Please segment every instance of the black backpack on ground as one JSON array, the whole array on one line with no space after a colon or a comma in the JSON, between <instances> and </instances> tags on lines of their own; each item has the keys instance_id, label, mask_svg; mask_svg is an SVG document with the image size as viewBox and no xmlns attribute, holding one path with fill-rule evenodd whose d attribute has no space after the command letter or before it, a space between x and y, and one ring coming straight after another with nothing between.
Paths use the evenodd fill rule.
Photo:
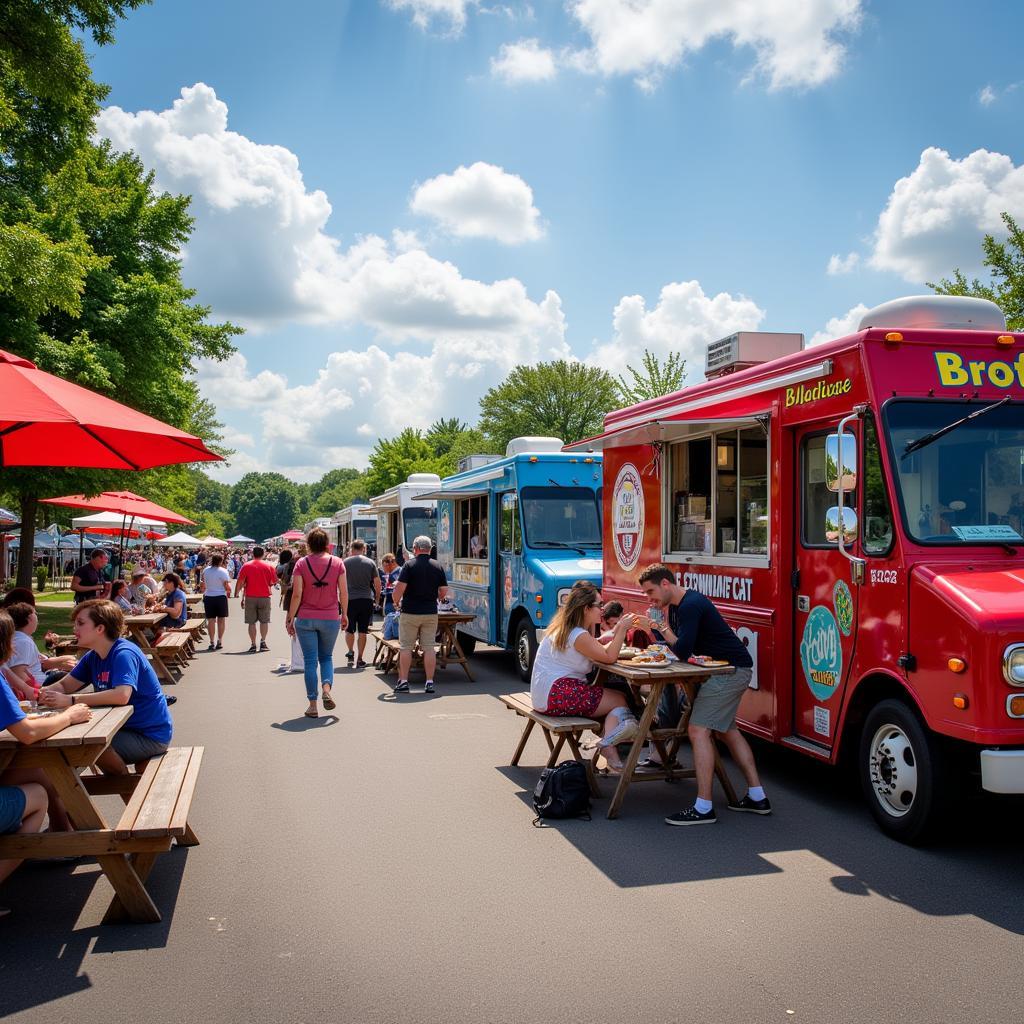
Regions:
<instances>
[{"instance_id":1,"label":"black backpack on ground","mask_svg":"<svg viewBox=\"0 0 1024 1024\"><path fill-rule=\"evenodd\" d=\"M576 760L567 760L552 768L544 768L533 794L533 803L537 816L533 823L537 828L542 819L590 818L590 788L585 766Z\"/></svg>"}]
</instances>

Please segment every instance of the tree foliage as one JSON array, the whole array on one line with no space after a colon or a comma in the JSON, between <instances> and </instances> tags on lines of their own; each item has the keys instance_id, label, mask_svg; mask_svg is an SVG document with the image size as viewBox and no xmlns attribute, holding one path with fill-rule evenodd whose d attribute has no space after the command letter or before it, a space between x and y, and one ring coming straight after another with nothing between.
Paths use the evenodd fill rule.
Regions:
<instances>
[{"instance_id":1,"label":"tree foliage","mask_svg":"<svg viewBox=\"0 0 1024 1024\"><path fill-rule=\"evenodd\" d=\"M399 483L406 481L411 473L435 473L440 474L445 470L446 462L434 449L418 429L407 428L394 438L378 440L369 457L368 482L372 495L376 495Z\"/></svg>"},{"instance_id":2,"label":"tree foliage","mask_svg":"<svg viewBox=\"0 0 1024 1024\"><path fill-rule=\"evenodd\" d=\"M298 525L296 521L298 506L295 484L279 473L273 472L266 473L250 472L242 477L232 489L229 510L239 531L258 540L284 532Z\"/></svg>"},{"instance_id":3,"label":"tree foliage","mask_svg":"<svg viewBox=\"0 0 1024 1024\"><path fill-rule=\"evenodd\" d=\"M502 383L491 389L482 397L480 427L498 451L504 451L508 441L517 436L542 435L557 436L567 443L600 433L605 413L619 406L619 387L613 377L604 370L581 363L558 360L533 366L518 366Z\"/></svg>"},{"instance_id":4,"label":"tree foliage","mask_svg":"<svg viewBox=\"0 0 1024 1024\"><path fill-rule=\"evenodd\" d=\"M627 381L623 375L618 376L619 399L621 406L631 405L668 394L679 390L686 375L685 361L679 352L671 353L662 365L656 355L645 348L642 361L642 371L632 366L628 370L631 380Z\"/></svg>"},{"instance_id":5,"label":"tree foliage","mask_svg":"<svg viewBox=\"0 0 1024 1024\"><path fill-rule=\"evenodd\" d=\"M200 398L192 368L195 357L224 358L234 350L230 339L240 331L230 324L209 324L209 311L180 280L180 252L192 229L187 197L158 194L138 158L90 142L94 118L106 89L92 80L84 49L71 32L88 32L98 45L111 41L115 22L143 0L7 0L0 23L0 335L4 347L33 360L38 366L217 443L220 431L211 407ZM126 487L168 505L167 495L195 508L195 479L183 468L139 474L55 469L2 470L0 488L20 506L26 540L35 526L38 496Z\"/></svg>"},{"instance_id":6,"label":"tree foliage","mask_svg":"<svg viewBox=\"0 0 1024 1024\"><path fill-rule=\"evenodd\" d=\"M1004 212L1001 217L1008 231L1006 242L999 242L991 235L985 235L982 243L984 254L983 263L991 273L988 284L976 278L969 282L961 270L955 269L952 277L927 285L939 294L980 297L995 302L1005 314L1008 330L1024 331L1024 231L1008 213Z\"/></svg>"}]
</instances>

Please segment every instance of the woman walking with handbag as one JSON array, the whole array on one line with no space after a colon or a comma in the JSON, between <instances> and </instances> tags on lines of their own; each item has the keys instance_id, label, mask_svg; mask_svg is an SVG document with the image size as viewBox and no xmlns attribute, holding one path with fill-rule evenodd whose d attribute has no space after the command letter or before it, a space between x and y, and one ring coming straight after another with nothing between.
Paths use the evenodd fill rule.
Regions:
<instances>
[{"instance_id":1,"label":"woman walking with handbag","mask_svg":"<svg viewBox=\"0 0 1024 1024\"><path fill-rule=\"evenodd\" d=\"M311 718L318 717L318 684L321 688L324 708L329 711L337 707L332 695L334 676L333 652L340 629L347 625L348 594L343 562L328 553L328 538L324 529L314 528L307 536L308 555L299 559L292 574L292 595L286 622L286 629L290 636L297 636L302 650L306 692L309 704L304 716Z\"/></svg>"}]
</instances>

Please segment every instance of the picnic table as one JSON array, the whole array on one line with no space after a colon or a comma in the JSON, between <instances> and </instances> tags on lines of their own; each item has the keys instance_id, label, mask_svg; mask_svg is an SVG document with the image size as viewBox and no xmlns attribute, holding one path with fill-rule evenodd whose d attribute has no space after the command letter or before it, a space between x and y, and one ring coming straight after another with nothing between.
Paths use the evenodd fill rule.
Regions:
<instances>
[{"instance_id":1,"label":"picnic table","mask_svg":"<svg viewBox=\"0 0 1024 1024\"><path fill-rule=\"evenodd\" d=\"M456 612L438 612L437 668L445 668L450 664L460 665L470 681L474 681L468 665L468 659L458 642L457 633L457 626L475 620L474 614ZM369 630L375 642L374 664L386 675L398 667L399 644L398 640L385 640L379 627ZM422 667L422 652L417 649L413 654L413 666Z\"/></svg>"},{"instance_id":2,"label":"picnic table","mask_svg":"<svg viewBox=\"0 0 1024 1024\"><path fill-rule=\"evenodd\" d=\"M628 660L620 660L613 665L601 666L594 682L599 685L607 683L609 675L624 678L643 708L638 727L607 814L609 820L617 817L629 786L637 782L696 778L695 768L675 766L677 752L686 734L690 716L699 686L713 675L730 674L735 671L733 666L699 666L679 661L669 662L666 666L634 665ZM656 728L653 723L659 701L667 686L680 683L687 697L676 727ZM659 771L635 773L643 746L649 740L653 743L665 767ZM736 792L722 763L715 743L715 774L731 804L738 802ZM644 687L650 688L646 696L640 690Z\"/></svg>"},{"instance_id":3,"label":"picnic table","mask_svg":"<svg viewBox=\"0 0 1024 1024\"><path fill-rule=\"evenodd\" d=\"M154 629L166 616L166 611L128 615L124 616L124 622L131 638L148 657L158 677L162 682L173 684L177 681L155 646L151 644L145 632L146 628Z\"/></svg>"},{"instance_id":4,"label":"picnic table","mask_svg":"<svg viewBox=\"0 0 1024 1024\"><path fill-rule=\"evenodd\" d=\"M198 840L186 821L202 757L202 748L176 748L151 761L143 773L124 776L80 775L93 766L134 712L131 706L94 708L92 720L68 728L31 746L22 744L7 731L0 731L0 771L9 767L42 769L55 788L74 823L76 832L0 835L0 858L37 859L68 856L94 856L116 893L103 920L106 924L123 918L143 922L160 921L160 914L143 884L158 854L169 850L175 838L180 845L198 845ZM128 803L118 824L111 828L92 796L101 794L121 794Z\"/></svg>"}]
</instances>

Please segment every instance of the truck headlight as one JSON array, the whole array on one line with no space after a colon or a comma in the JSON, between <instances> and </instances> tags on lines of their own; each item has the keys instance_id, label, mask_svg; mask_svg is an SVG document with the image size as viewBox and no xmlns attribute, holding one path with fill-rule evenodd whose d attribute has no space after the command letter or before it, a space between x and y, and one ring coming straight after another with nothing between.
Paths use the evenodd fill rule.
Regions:
<instances>
[{"instance_id":1,"label":"truck headlight","mask_svg":"<svg viewBox=\"0 0 1024 1024\"><path fill-rule=\"evenodd\" d=\"M557 605L560 607L566 603L571 593L571 588L564 588L557 591ZM1022 680L1022 685L1024 685L1024 680Z\"/></svg>"},{"instance_id":2,"label":"truck headlight","mask_svg":"<svg viewBox=\"0 0 1024 1024\"><path fill-rule=\"evenodd\" d=\"M1010 685L1024 687L1024 643L1018 643L1008 646L1004 652L1003 669L1004 678Z\"/></svg>"}]
</instances>

